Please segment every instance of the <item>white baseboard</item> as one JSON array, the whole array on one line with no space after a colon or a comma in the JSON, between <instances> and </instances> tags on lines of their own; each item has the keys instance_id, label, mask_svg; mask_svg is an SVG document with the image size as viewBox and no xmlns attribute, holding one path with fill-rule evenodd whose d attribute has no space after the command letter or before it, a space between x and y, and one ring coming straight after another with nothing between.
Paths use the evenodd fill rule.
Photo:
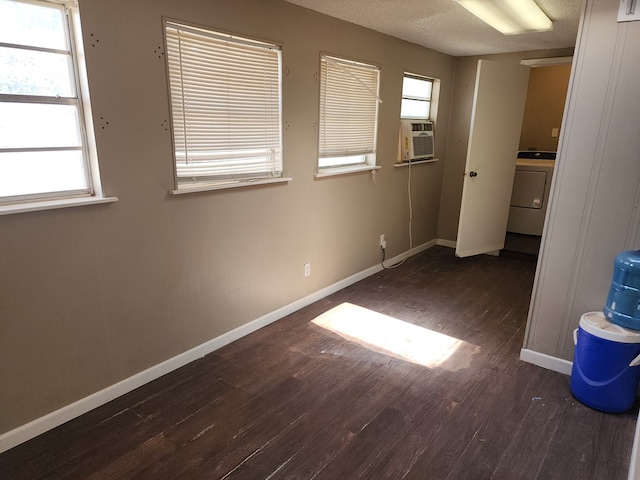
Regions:
<instances>
[{"instance_id":1,"label":"white baseboard","mask_svg":"<svg viewBox=\"0 0 640 480\"><path fill-rule=\"evenodd\" d=\"M443 239L437 239L437 245L444 246L450 248L454 248L454 250L457 246L457 243L458 242L449 240Z\"/></svg>"},{"instance_id":2,"label":"white baseboard","mask_svg":"<svg viewBox=\"0 0 640 480\"><path fill-rule=\"evenodd\" d=\"M218 349L325 297L372 275L384 269L381 265L376 265L344 279L265 315L226 333L110 386L14 429L0 435L0 453L8 450L39 435L104 404ZM386 261L393 265L406 258L426 250L436 245L437 241L432 240Z\"/></svg>"},{"instance_id":3,"label":"white baseboard","mask_svg":"<svg viewBox=\"0 0 640 480\"><path fill-rule=\"evenodd\" d=\"M397 262L422 252L437 245L437 240L435 239L421 245L414 247L410 250L393 258L385 260L386 262L393 263L397 263Z\"/></svg>"},{"instance_id":4,"label":"white baseboard","mask_svg":"<svg viewBox=\"0 0 640 480\"><path fill-rule=\"evenodd\" d=\"M521 349L520 358L523 361L554 371L567 375L571 375L572 367L572 362L528 349Z\"/></svg>"}]
</instances>

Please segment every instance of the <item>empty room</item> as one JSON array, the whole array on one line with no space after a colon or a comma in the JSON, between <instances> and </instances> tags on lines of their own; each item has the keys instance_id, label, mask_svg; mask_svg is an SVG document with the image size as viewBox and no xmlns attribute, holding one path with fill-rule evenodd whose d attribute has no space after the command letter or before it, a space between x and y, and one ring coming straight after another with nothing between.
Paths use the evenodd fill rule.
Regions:
<instances>
[{"instance_id":1,"label":"empty room","mask_svg":"<svg viewBox=\"0 0 640 480\"><path fill-rule=\"evenodd\" d=\"M507 33L479 18L468 0L388 1L384 0L0 0L0 478L7 479L630 479L640 478L636 405L612 414L579 401L569 388L578 331L585 313L604 310L618 252L640 249L640 115L640 97L631 91L640 80L640 26L626 0L535 0L544 24ZM493 10L511 2L487 1Z\"/></svg>"}]
</instances>

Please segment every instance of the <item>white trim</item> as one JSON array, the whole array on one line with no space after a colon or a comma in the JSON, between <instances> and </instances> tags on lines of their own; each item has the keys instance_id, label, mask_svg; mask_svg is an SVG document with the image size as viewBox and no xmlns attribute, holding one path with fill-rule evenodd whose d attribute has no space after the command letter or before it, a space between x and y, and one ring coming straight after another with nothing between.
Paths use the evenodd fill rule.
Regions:
<instances>
[{"instance_id":1,"label":"white trim","mask_svg":"<svg viewBox=\"0 0 640 480\"><path fill-rule=\"evenodd\" d=\"M21 426L0 435L0 453L8 450L64 423L83 414L187 364L284 317L310 304L383 270L382 266L378 264L346 278L239 327L123 380L119 382ZM394 263L403 259L421 252L437 244L436 240L432 240L389 260Z\"/></svg>"},{"instance_id":2,"label":"white trim","mask_svg":"<svg viewBox=\"0 0 640 480\"><path fill-rule=\"evenodd\" d=\"M314 178L320 178L353 173L374 171L375 170L381 169L381 166L373 165L367 165L363 166L360 165L356 166L332 167L326 167L314 174Z\"/></svg>"},{"instance_id":3,"label":"white trim","mask_svg":"<svg viewBox=\"0 0 640 480\"><path fill-rule=\"evenodd\" d=\"M104 197L92 196L90 197L83 197L49 200L2 205L0 205L0 216L12 214L65 208L97 204L118 202L118 197Z\"/></svg>"},{"instance_id":4,"label":"white trim","mask_svg":"<svg viewBox=\"0 0 640 480\"><path fill-rule=\"evenodd\" d=\"M218 190L225 189L245 187L260 185L283 183L289 183L293 179L289 177L276 177L278 178L266 179L237 180L206 185L201 184L197 184L192 187L190 186L184 186L178 189L168 191L173 195L178 195L192 193Z\"/></svg>"},{"instance_id":5,"label":"white trim","mask_svg":"<svg viewBox=\"0 0 640 480\"><path fill-rule=\"evenodd\" d=\"M428 159L424 160L418 160L407 162L409 161L399 161L395 163L394 162L394 167L406 167L412 165L430 163L434 163L439 161L439 159Z\"/></svg>"},{"instance_id":6,"label":"white trim","mask_svg":"<svg viewBox=\"0 0 640 480\"><path fill-rule=\"evenodd\" d=\"M385 263L388 265L393 265L407 258L422 252L434 246L438 245L437 241L438 240L434 239L430 241L416 247L415 247L408 251L389 259L385 259ZM378 271L383 269L381 267Z\"/></svg>"},{"instance_id":7,"label":"white trim","mask_svg":"<svg viewBox=\"0 0 640 480\"><path fill-rule=\"evenodd\" d=\"M571 375L572 367L572 362L545 354L528 349L522 348L520 355L520 360L557 372L567 375Z\"/></svg>"},{"instance_id":8,"label":"white trim","mask_svg":"<svg viewBox=\"0 0 640 480\"><path fill-rule=\"evenodd\" d=\"M455 241L444 239L437 239L437 245L455 249L457 246L457 242Z\"/></svg>"},{"instance_id":9,"label":"white trim","mask_svg":"<svg viewBox=\"0 0 640 480\"><path fill-rule=\"evenodd\" d=\"M77 0L43 0L46 2L52 3L65 5L69 8L77 8L78 4Z\"/></svg>"},{"instance_id":10,"label":"white trim","mask_svg":"<svg viewBox=\"0 0 640 480\"><path fill-rule=\"evenodd\" d=\"M96 198L106 198L104 193L101 179L94 124L94 119L88 81L88 76L80 15L77 2L78 1L66 2L74 7L70 8L70 27L73 40L74 55L73 56L77 72L76 76L78 84L78 99L81 104L82 121L85 135L84 144L86 148L87 161L89 166L89 175L91 182L93 192Z\"/></svg>"}]
</instances>

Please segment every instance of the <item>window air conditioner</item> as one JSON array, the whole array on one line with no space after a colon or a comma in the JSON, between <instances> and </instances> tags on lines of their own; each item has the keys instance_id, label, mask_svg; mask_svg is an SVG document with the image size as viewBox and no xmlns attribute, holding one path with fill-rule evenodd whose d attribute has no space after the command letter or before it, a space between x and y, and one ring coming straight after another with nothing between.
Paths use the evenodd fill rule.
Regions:
<instances>
[{"instance_id":1,"label":"window air conditioner","mask_svg":"<svg viewBox=\"0 0 640 480\"><path fill-rule=\"evenodd\" d=\"M434 140L433 121L401 120L401 161L411 161L421 159L429 159L434 157Z\"/></svg>"}]
</instances>

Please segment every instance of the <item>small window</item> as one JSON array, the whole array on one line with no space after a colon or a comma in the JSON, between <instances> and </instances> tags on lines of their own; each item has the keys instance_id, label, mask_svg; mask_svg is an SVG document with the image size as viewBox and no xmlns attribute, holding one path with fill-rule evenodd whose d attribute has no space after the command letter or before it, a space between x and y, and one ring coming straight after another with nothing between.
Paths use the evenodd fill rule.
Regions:
<instances>
[{"instance_id":1,"label":"small window","mask_svg":"<svg viewBox=\"0 0 640 480\"><path fill-rule=\"evenodd\" d=\"M282 177L281 90L281 49L276 45L165 20L165 26L173 137L176 190L203 186L240 185L261 180Z\"/></svg>"},{"instance_id":2,"label":"small window","mask_svg":"<svg viewBox=\"0 0 640 480\"><path fill-rule=\"evenodd\" d=\"M77 9L74 2L0 0L0 206L101 194L98 181L92 181L93 175L97 180L97 162L90 158L89 140L85 121L90 122L87 91L81 94L81 87L86 89L86 79L76 54L81 47Z\"/></svg>"},{"instance_id":3,"label":"small window","mask_svg":"<svg viewBox=\"0 0 640 480\"><path fill-rule=\"evenodd\" d=\"M379 98L379 83L380 69L375 66L323 55L321 61L320 107L319 122L319 157L318 166L319 170L340 167L349 167L353 170L362 167L374 167L376 163L376 149L377 121Z\"/></svg>"},{"instance_id":4,"label":"small window","mask_svg":"<svg viewBox=\"0 0 640 480\"><path fill-rule=\"evenodd\" d=\"M401 118L416 119L423 119L427 120L431 118L431 109L433 85L433 80L428 78L422 77L415 75L405 73L403 80L401 112Z\"/></svg>"}]
</instances>

